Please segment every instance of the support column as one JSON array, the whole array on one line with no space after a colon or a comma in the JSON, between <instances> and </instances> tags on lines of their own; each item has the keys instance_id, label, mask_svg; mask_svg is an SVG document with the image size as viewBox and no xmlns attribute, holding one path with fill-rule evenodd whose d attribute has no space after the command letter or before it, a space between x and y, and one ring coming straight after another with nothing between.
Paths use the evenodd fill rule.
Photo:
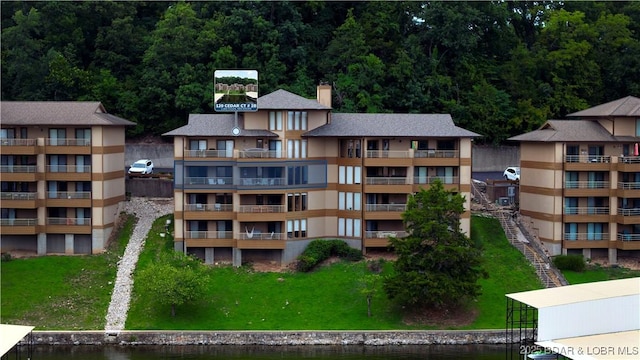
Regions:
<instances>
[{"instance_id":1,"label":"support column","mask_svg":"<svg viewBox=\"0 0 640 360\"><path fill-rule=\"evenodd\" d=\"M65 254L74 254L74 234L65 234Z\"/></svg>"},{"instance_id":2,"label":"support column","mask_svg":"<svg viewBox=\"0 0 640 360\"><path fill-rule=\"evenodd\" d=\"M616 265L618 264L617 257L617 248L609 248L608 251L608 256L609 264L612 265Z\"/></svg>"},{"instance_id":3,"label":"support column","mask_svg":"<svg viewBox=\"0 0 640 360\"><path fill-rule=\"evenodd\" d=\"M46 255L47 251L47 237L46 233L39 233L37 236L37 255Z\"/></svg>"},{"instance_id":4,"label":"support column","mask_svg":"<svg viewBox=\"0 0 640 360\"><path fill-rule=\"evenodd\" d=\"M585 248L581 251L583 252L583 257L586 259L591 259L591 249Z\"/></svg>"},{"instance_id":5,"label":"support column","mask_svg":"<svg viewBox=\"0 0 640 360\"><path fill-rule=\"evenodd\" d=\"M210 265L214 264L214 252L215 248L211 247L207 247L206 249L205 247L205 264L210 264Z\"/></svg>"},{"instance_id":6,"label":"support column","mask_svg":"<svg viewBox=\"0 0 640 360\"><path fill-rule=\"evenodd\" d=\"M233 248L232 251L232 256L233 266L236 267L240 267L242 264L242 253L241 249Z\"/></svg>"}]
</instances>

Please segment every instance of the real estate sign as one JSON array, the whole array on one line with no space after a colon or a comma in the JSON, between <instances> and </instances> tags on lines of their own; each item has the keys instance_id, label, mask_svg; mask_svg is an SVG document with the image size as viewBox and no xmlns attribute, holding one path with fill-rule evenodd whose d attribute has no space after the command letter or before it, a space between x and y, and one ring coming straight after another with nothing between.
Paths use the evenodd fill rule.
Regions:
<instances>
[{"instance_id":1,"label":"real estate sign","mask_svg":"<svg viewBox=\"0 0 640 360\"><path fill-rule=\"evenodd\" d=\"M257 111L258 85L258 74L257 70L216 70L214 74L214 95L215 111L222 112L242 112Z\"/></svg>"}]
</instances>

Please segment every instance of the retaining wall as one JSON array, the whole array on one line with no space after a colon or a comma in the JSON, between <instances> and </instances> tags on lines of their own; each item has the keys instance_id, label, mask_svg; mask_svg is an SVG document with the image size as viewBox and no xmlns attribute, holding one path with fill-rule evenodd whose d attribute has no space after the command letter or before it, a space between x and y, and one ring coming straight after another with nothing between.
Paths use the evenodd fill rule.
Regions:
<instances>
[{"instance_id":1,"label":"retaining wall","mask_svg":"<svg viewBox=\"0 0 640 360\"><path fill-rule=\"evenodd\" d=\"M431 331L249 331L123 331L115 332L93 331L33 331L33 345L96 345L109 344L132 345L263 345L274 346L317 345L366 345L371 346L394 345L456 345L479 344L506 344L506 330L467 330L463 331L449 330L435 330Z\"/></svg>"}]
</instances>

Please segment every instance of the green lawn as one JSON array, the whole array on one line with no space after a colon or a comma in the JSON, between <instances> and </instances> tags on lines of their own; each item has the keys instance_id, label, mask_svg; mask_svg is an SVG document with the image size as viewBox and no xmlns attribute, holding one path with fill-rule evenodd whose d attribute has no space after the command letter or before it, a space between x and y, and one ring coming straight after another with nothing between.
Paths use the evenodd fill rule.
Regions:
<instances>
[{"instance_id":1,"label":"green lawn","mask_svg":"<svg viewBox=\"0 0 640 360\"><path fill-rule=\"evenodd\" d=\"M134 291L126 329L262 330L316 330L349 329L359 330L426 329L431 327L416 327L404 325L400 311L389 302L380 287L373 300L372 316L368 318L365 298L360 292L361 277L368 272L365 262L354 263L341 262L328 266L324 266L310 273L267 273L255 272L250 268L217 267L207 270L210 281L206 295L198 303L178 307L176 318L171 318L169 306L159 306L151 296ZM34 324L38 330L65 329L102 329L116 273L116 264L131 234L133 219L129 218L113 248L103 255L83 256L50 256L15 260L1 263L1 323ZM483 261L490 278L481 280L482 294L472 306L477 314L476 321L462 329L504 328L506 301L504 294L542 288L532 268L518 251L510 246L497 220L473 215L471 225L472 239L483 246ZM173 251L173 244L169 237L161 237L167 217L155 221L138 264L138 269L144 268L161 252ZM600 278L601 268L578 275L587 281L604 280L617 272L631 276L625 269L610 269L606 278ZM383 275L392 271L391 262L383 265ZM573 283L580 282L568 275L569 281Z\"/></svg>"},{"instance_id":2,"label":"green lawn","mask_svg":"<svg viewBox=\"0 0 640 360\"><path fill-rule=\"evenodd\" d=\"M563 271L563 274L570 284L576 284L592 282L618 279L634 277L640 277L640 271L619 267L616 268L612 267L602 267L598 265L587 265L587 270L583 272L567 271Z\"/></svg>"},{"instance_id":3,"label":"green lawn","mask_svg":"<svg viewBox=\"0 0 640 360\"><path fill-rule=\"evenodd\" d=\"M128 217L123 226L118 240L111 245L108 251L100 255L74 256L48 256L2 261L0 269L1 278L0 323L35 325L37 330L65 329L70 330L104 329L105 319L116 275L118 258L122 255L134 224L134 217Z\"/></svg>"}]
</instances>

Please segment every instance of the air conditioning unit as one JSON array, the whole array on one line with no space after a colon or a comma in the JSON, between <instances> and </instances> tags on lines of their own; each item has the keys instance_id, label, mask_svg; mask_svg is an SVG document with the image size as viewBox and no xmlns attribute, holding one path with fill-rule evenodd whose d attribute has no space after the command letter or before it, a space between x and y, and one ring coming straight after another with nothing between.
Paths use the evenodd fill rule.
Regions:
<instances>
[{"instance_id":1,"label":"air conditioning unit","mask_svg":"<svg viewBox=\"0 0 640 360\"><path fill-rule=\"evenodd\" d=\"M507 206L511 203L510 202L508 197L500 197L498 201L498 204L502 206Z\"/></svg>"}]
</instances>

